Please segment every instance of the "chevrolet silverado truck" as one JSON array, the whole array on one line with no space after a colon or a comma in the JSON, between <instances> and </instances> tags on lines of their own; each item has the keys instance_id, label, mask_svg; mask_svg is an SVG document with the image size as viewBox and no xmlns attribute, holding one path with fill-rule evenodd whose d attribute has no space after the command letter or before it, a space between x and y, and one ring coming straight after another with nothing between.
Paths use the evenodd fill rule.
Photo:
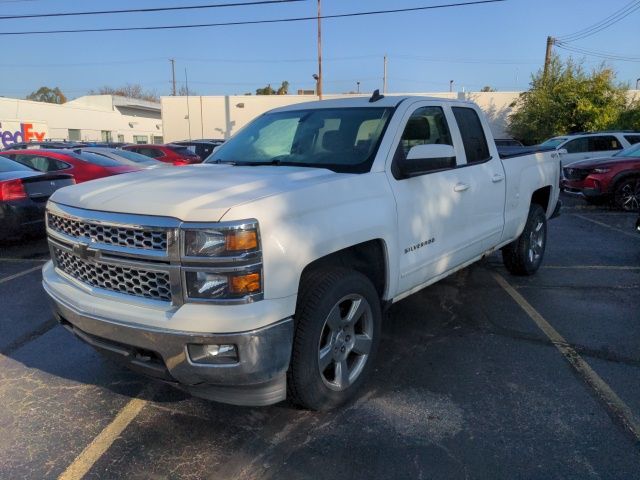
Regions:
<instances>
[{"instance_id":1,"label":"chevrolet silverado truck","mask_svg":"<svg viewBox=\"0 0 640 480\"><path fill-rule=\"evenodd\" d=\"M50 198L46 217L51 259L43 268L43 282L59 321L82 340L133 369L214 401L255 406L272 404L288 398L297 405L316 410L330 409L352 398L373 367L384 308L500 249L507 269L515 275L532 275L542 263L547 239L547 222L557 210L560 162L557 152L523 150L501 158L482 112L471 102L420 97L374 96L370 97L305 103L272 110L255 119L214 152L204 164L177 168L147 170L60 189Z\"/></svg>"}]
</instances>

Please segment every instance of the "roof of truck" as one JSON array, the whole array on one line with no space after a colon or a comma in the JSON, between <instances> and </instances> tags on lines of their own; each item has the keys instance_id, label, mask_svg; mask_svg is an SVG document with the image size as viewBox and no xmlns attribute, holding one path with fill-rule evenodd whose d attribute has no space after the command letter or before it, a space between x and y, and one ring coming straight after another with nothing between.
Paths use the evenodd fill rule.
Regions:
<instances>
[{"instance_id":1,"label":"roof of truck","mask_svg":"<svg viewBox=\"0 0 640 480\"><path fill-rule=\"evenodd\" d=\"M352 98L328 99L320 101L315 101L293 104L271 110L273 111L288 111L302 109L325 108L363 107L395 107L405 100L426 100L451 103L470 103L470 102L454 99L425 96L403 96L385 95L374 101L370 101L372 97L366 96L355 96Z\"/></svg>"}]
</instances>

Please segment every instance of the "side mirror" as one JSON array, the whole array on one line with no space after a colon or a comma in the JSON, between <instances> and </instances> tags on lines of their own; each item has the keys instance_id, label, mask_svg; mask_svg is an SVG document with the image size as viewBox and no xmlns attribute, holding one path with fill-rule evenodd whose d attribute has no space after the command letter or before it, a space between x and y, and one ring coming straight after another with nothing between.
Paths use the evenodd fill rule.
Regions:
<instances>
[{"instance_id":1,"label":"side mirror","mask_svg":"<svg viewBox=\"0 0 640 480\"><path fill-rule=\"evenodd\" d=\"M399 171L403 178L407 178L420 175L434 171L452 168L456 167L456 157L454 148L450 145L436 144L424 144L412 147L409 151L406 158L399 162Z\"/></svg>"}]
</instances>

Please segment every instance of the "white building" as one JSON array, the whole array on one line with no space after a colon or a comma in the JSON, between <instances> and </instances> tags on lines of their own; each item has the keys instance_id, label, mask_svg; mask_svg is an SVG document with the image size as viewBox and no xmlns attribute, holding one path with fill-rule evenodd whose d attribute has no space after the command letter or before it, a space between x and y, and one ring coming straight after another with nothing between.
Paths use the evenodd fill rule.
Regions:
<instances>
[{"instance_id":1,"label":"white building","mask_svg":"<svg viewBox=\"0 0 640 480\"><path fill-rule=\"evenodd\" d=\"M161 109L159 103L111 95L93 95L80 97L61 105L0 97L0 146L7 146L16 141L42 140L105 141L139 143L163 143L162 130Z\"/></svg>"}]
</instances>

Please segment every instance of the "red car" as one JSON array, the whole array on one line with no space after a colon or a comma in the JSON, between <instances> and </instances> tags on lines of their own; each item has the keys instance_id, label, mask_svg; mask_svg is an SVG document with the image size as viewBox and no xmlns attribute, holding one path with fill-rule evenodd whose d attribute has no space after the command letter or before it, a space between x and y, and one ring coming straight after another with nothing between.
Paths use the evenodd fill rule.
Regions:
<instances>
[{"instance_id":1,"label":"red car","mask_svg":"<svg viewBox=\"0 0 640 480\"><path fill-rule=\"evenodd\" d=\"M142 144L138 145L128 145L121 148L132 151L152 158L156 160L179 166L191 164L201 163L202 159L190 149L182 145L168 144L163 145L149 144Z\"/></svg>"},{"instance_id":2,"label":"red car","mask_svg":"<svg viewBox=\"0 0 640 480\"><path fill-rule=\"evenodd\" d=\"M139 166L126 165L110 158L92 153L73 150L58 149L54 150L28 150L13 150L3 151L2 155L29 167L42 172L51 172L69 174L73 175L75 182L79 183L108 176L141 170Z\"/></svg>"},{"instance_id":3,"label":"red car","mask_svg":"<svg viewBox=\"0 0 640 480\"><path fill-rule=\"evenodd\" d=\"M613 201L619 208L629 211L636 211L640 209L640 144L636 144L610 157L598 158L575 162L563 167L562 189L568 193L581 194L590 203L601 203L607 200Z\"/></svg>"}]
</instances>

